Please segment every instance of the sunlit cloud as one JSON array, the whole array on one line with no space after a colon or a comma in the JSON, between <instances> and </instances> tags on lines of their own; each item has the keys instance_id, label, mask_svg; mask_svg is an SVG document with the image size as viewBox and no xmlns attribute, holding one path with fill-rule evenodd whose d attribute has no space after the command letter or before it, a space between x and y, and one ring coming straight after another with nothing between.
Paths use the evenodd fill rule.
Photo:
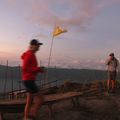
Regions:
<instances>
[{"instance_id":1,"label":"sunlit cloud","mask_svg":"<svg viewBox=\"0 0 120 120\"><path fill-rule=\"evenodd\" d=\"M14 59L16 55L14 53L8 52L0 51L0 60L10 60Z\"/></svg>"},{"instance_id":2,"label":"sunlit cloud","mask_svg":"<svg viewBox=\"0 0 120 120\"><path fill-rule=\"evenodd\" d=\"M68 26L75 27L78 29L84 29L88 27L89 25L98 14L102 8L110 4L115 4L120 3L120 0L100 0L102 1L94 0L63 0L59 1L53 0L45 0L44 2L41 0L35 0L37 1L32 0L28 0L20 2L19 0L8 0L12 3L16 4L16 6L20 4L17 3L19 3L23 4L25 1L26 5L26 18L30 19L28 20L36 24L41 25L54 26L54 24L58 24Z\"/></svg>"},{"instance_id":3,"label":"sunlit cloud","mask_svg":"<svg viewBox=\"0 0 120 120\"><path fill-rule=\"evenodd\" d=\"M58 58L51 59L50 66L51 67L55 67L68 68L75 69L73 68L84 69L88 69L92 68L93 69L97 69L106 70L105 60L104 59L100 59L92 60L90 59L76 58L69 56L62 56L60 57L56 57ZM48 61L47 62L45 58L42 63L45 65L47 65Z\"/></svg>"},{"instance_id":4,"label":"sunlit cloud","mask_svg":"<svg viewBox=\"0 0 120 120\"><path fill-rule=\"evenodd\" d=\"M35 23L36 24L41 25L41 24L53 26L54 24L58 24L68 26L75 27L78 29L85 29L91 22L97 14L99 10L101 4L103 4L103 2L96 2L96 0L63 0L59 1L51 0L47 0L43 2L42 0L35 0L37 1L31 0L27 0L22 2L28 3L26 5L27 16L26 16L30 21ZM14 4L18 5L19 1L17 0L16 1L16 3L15 4L15 0L11 0L12 4L14 1Z\"/></svg>"},{"instance_id":5,"label":"sunlit cloud","mask_svg":"<svg viewBox=\"0 0 120 120\"><path fill-rule=\"evenodd\" d=\"M45 38L45 39L49 37L45 35L44 35L40 33L38 34L37 34L31 37L36 38Z\"/></svg>"}]
</instances>

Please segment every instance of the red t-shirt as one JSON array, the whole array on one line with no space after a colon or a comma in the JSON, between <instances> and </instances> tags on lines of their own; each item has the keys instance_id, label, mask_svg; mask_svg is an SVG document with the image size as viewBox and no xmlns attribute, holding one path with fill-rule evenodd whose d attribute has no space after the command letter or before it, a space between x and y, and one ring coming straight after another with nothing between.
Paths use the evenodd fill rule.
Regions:
<instances>
[{"instance_id":1,"label":"red t-shirt","mask_svg":"<svg viewBox=\"0 0 120 120\"><path fill-rule=\"evenodd\" d=\"M39 67L38 66L36 57L33 51L31 50L29 50L24 53L23 54L21 57L22 59L22 80L35 80L38 72L43 72L41 68Z\"/></svg>"}]
</instances>

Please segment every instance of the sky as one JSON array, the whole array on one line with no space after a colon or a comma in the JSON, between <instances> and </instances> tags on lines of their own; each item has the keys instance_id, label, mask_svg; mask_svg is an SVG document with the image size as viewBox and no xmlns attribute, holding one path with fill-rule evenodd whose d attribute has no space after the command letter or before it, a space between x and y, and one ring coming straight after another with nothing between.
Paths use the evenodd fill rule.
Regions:
<instances>
[{"instance_id":1,"label":"sky","mask_svg":"<svg viewBox=\"0 0 120 120\"><path fill-rule=\"evenodd\" d=\"M114 52L116 57L116 58L120 59L120 39L119 41L120 35L120 0L58 0L60 1L54 0L0 0L0 64L6 64L7 59L9 63L12 66L21 64L21 57L22 53L28 49L29 43L31 39L37 39L44 44L40 49L40 50L37 54L38 63L44 66L48 66L48 59L50 54L50 50L52 37L52 33L55 25L67 30L67 32L55 37L53 43L52 51L52 55L50 61L50 66L52 67L56 66L57 67L77 68L84 69L82 68L97 69L105 69L105 61L108 57L109 53Z\"/></svg>"}]
</instances>

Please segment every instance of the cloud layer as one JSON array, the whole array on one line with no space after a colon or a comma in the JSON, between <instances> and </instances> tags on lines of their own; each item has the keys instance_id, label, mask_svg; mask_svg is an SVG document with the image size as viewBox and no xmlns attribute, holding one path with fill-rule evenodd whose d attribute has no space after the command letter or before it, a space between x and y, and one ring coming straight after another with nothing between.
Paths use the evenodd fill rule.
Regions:
<instances>
[{"instance_id":1,"label":"cloud layer","mask_svg":"<svg viewBox=\"0 0 120 120\"><path fill-rule=\"evenodd\" d=\"M15 6L16 3L16 6L21 4L21 7L24 3L26 7L25 11L26 15L26 16L28 19L35 23L39 25L48 25L52 26L55 24L63 25L71 27L75 27L79 29L82 29L87 28L87 27L92 21L98 13L100 10L102 5L102 8L106 2L105 0L98 1L94 0L63 0L59 1L53 0L45 0L43 3L43 0L28 0L24 1L14 0L8 0L12 2L10 3ZM117 0L115 1L118 2Z\"/></svg>"},{"instance_id":2,"label":"cloud layer","mask_svg":"<svg viewBox=\"0 0 120 120\"><path fill-rule=\"evenodd\" d=\"M99 34L99 32L97 37L93 35L90 40L90 34L88 33L89 34L86 33L84 38L84 32L82 35L80 32L81 30L83 31L88 29L97 17L102 12L109 6L109 10L111 10L111 6L120 4L120 0L58 0L60 1L54 0L7 0L5 1L9 1L9 5L11 5L11 8L16 12L18 16L23 19L24 18L27 22L32 24L28 24L31 28L34 27L30 31L31 33L26 36L29 36L33 33L33 37L38 37L42 39L46 38L47 44L48 43L50 43L47 39L49 39L45 36L48 35L50 31L47 30L52 30L54 24L62 26L62 27L68 29L69 34L68 32L65 37L67 38L61 38L67 40L74 44L73 40L76 40L76 42L79 45L74 47L80 47L78 49L74 48L77 50L74 53L77 52L79 56L79 54L78 50L85 51L86 49L89 54L90 54L89 49L90 51L90 48L95 55L95 49L97 49L96 45L99 45L101 50L101 45L103 46L107 46L108 44L103 45L103 42L107 40L105 40L100 42L96 40L96 39L100 40L102 35L105 37L103 33ZM71 65L77 67L79 66L81 68L83 64L80 57L79 61L77 58L73 59L70 61L63 57L61 60L56 60L59 61L63 61L58 63L59 65L63 66L67 66ZM87 60L88 61L84 61L84 67L89 67L94 66L92 67L97 67L97 64L101 66L101 63L97 61ZM101 25L102 27L100 28L104 27L102 21L101 24L95 28L95 32L96 32L96 28L99 29ZM19 37L21 38L20 39L26 38L24 35ZM110 37L106 37L105 39L109 39L109 41L113 41L108 38ZM26 24L25 20L24 22L23 20L23 24ZM72 54L72 52L74 49L70 49ZM25 30L29 33L28 28L27 30ZM99 18L104 21L103 18ZM38 26L38 32L36 29ZM72 48L74 45L69 46L71 47ZM53 61L56 65L57 63ZM84 40L82 42L81 38L82 39ZM21 26L24 27L24 26L25 25ZM69 47L68 46L64 46L67 47ZM107 47L106 50L108 50ZM36 25L35 27L33 26ZM94 35L94 30L93 33ZM71 55L70 53L69 56ZM26 31L25 34L26 35ZM80 37L79 36L80 33Z\"/></svg>"}]
</instances>

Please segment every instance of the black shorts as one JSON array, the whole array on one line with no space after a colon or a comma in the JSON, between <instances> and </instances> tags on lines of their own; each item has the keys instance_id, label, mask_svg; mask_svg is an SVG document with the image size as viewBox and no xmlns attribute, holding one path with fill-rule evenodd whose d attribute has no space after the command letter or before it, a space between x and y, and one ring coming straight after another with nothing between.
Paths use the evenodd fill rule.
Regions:
<instances>
[{"instance_id":1,"label":"black shorts","mask_svg":"<svg viewBox=\"0 0 120 120\"><path fill-rule=\"evenodd\" d=\"M109 80L116 80L117 72L115 71L108 71L108 76Z\"/></svg>"},{"instance_id":2,"label":"black shorts","mask_svg":"<svg viewBox=\"0 0 120 120\"><path fill-rule=\"evenodd\" d=\"M24 80L23 83L26 89L29 93L37 93L39 90L35 82L35 80Z\"/></svg>"}]
</instances>

